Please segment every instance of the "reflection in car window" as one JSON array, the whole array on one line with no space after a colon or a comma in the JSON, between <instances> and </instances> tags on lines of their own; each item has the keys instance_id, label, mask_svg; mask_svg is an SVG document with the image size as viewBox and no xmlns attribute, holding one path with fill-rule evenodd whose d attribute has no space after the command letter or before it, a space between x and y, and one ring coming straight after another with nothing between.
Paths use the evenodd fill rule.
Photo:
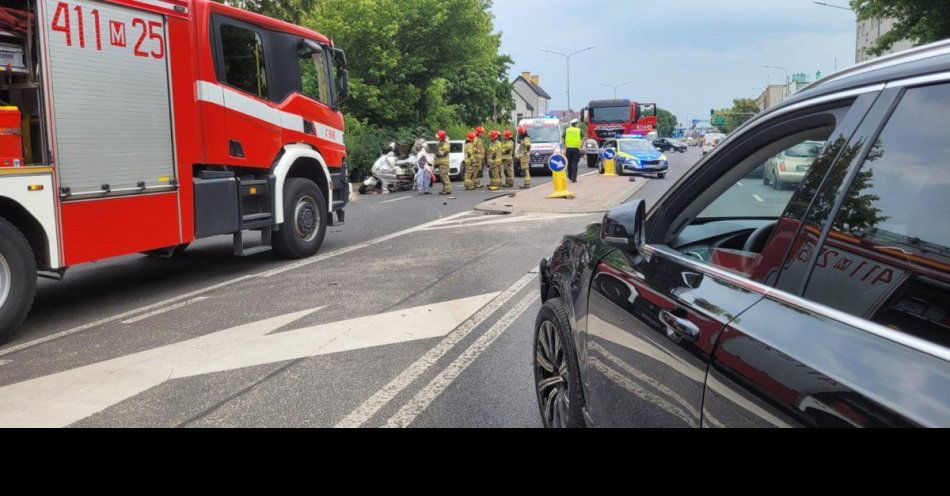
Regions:
<instances>
[{"instance_id":1,"label":"reflection in car window","mask_svg":"<svg viewBox=\"0 0 950 496\"><path fill-rule=\"evenodd\" d=\"M835 218L828 238L820 251L805 294L807 298L902 331L950 346L950 197L946 194L950 183L950 116L945 111L950 105L950 84L908 89L877 140L851 186Z\"/></svg>"},{"instance_id":2,"label":"reflection in car window","mask_svg":"<svg viewBox=\"0 0 950 496\"><path fill-rule=\"evenodd\" d=\"M329 105L330 104L329 81L329 76L325 56L325 52L321 51L314 53L308 52L300 57L299 60L301 71L301 83L304 94L313 99Z\"/></svg>"}]
</instances>

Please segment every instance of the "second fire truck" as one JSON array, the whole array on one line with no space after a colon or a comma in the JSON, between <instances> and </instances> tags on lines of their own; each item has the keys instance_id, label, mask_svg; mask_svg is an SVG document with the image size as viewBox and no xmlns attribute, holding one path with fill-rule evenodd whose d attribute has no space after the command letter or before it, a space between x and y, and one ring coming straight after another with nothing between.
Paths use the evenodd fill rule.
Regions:
<instances>
[{"instance_id":1,"label":"second fire truck","mask_svg":"<svg viewBox=\"0 0 950 496\"><path fill-rule=\"evenodd\" d=\"M235 254L246 255L271 249L284 258L313 256L323 243L327 225L341 225L350 193L340 103L347 97L346 56L326 35L207 0L3 0L0 4L0 328L0 342L9 337L33 302L37 275L60 279L69 266L138 252L173 257L198 238L232 235ZM247 247L246 233L259 231L261 243Z\"/></svg>"}]
</instances>

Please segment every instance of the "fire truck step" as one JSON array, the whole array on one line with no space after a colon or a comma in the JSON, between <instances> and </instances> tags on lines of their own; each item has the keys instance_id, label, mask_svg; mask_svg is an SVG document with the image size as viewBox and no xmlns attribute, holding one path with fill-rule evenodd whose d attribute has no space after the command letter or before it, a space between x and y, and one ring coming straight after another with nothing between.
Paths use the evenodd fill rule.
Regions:
<instances>
[{"instance_id":1,"label":"fire truck step","mask_svg":"<svg viewBox=\"0 0 950 496\"><path fill-rule=\"evenodd\" d=\"M272 247L272 229L268 227L260 229L261 235L261 243L257 246L245 246L244 241L244 235L245 231L240 231L233 234L233 246L235 256L243 257L271 251Z\"/></svg>"}]
</instances>

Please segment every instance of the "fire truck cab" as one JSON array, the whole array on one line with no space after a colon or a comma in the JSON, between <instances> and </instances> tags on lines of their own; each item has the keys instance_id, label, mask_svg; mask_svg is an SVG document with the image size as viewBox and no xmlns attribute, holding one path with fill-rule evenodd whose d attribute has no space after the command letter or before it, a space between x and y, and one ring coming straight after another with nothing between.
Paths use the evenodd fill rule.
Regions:
<instances>
[{"instance_id":1,"label":"fire truck cab","mask_svg":"<svg viewBox=\"0 0 950 496\"><path fill-rule=\"evenodd\" d=\"M594 138L602 145L604 140L622 135L639 135L645 137L657 129L657 108L655 103L640 103L625 99L617 99L613 100L599 100L591 101L582 111L582 118L586 126L586 136Z\"/></svg>"},{"instance_id":2,"label":"fire truck cab","mask_svg":"<svg viewBox=\"0 0 950 496\"><path fill-rule=\"evenodd\" d=\"M310 257L320 249L328 225L342 224L350 193L340 105L347 95L348 83L345 54L321 33L207 0L0 0L0 343L10 335L32 305L37 274L60 279L68 267L105 258L137 253L173 257L198 238L231 234L236 256L271 250L286 258ZM261 243L248 248L243 235L259 230Z\"/></svg>"}]
</instances>

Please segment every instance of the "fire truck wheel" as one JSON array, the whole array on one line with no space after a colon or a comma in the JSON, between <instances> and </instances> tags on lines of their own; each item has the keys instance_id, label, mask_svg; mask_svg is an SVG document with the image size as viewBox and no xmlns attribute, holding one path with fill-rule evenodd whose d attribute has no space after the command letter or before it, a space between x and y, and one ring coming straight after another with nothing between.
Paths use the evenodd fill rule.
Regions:
<instances>
[{"instance_id":1,"label":"fire truck wheel","mask_svg":"<svg viewBox=\"0 0 950 496\"><path fill-rule=\"evenodd\" d=\"M27 314L33 303L36 287L37 270L34 255L29 244L21 232L16 227L0 217L0 343L7 341Z\"/></svg>"},{"instance_id":2,"label":"fire truck wheel","mask_svg":"<svg viewBox=\"0 0 950 496\"><path fill-rule=\"evenodd\" d=\"M317 185L309 179L301 178L290 178L285 182L284 201L284 223L279 231L274 233L273 246L275 253L284 258L293 259L306 258L317 253L325 237L328 217L326 200Z\"/></svg>"}]
</instances>

